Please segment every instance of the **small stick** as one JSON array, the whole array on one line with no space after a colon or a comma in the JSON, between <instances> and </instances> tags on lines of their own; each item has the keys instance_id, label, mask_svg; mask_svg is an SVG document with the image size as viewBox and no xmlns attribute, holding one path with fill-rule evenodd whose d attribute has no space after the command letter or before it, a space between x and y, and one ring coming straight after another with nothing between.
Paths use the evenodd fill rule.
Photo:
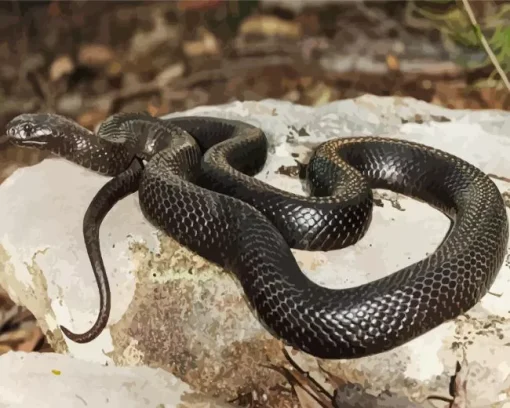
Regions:
<instances>
[{"instance_id":1,"label":"small stick","mask_svg":"<svg viewBox=\"0 0 510 408\"><path fill-rule=\"evenodd\" d=\"M483 34L477 22L468 0L461 0L465 8L469 18L477 36L482 44L491 61L495 67L503 82L508 90L510 91L510 82L507 77L505 73L499 63L496 56L492 51L487 40Z\"/></svg>"}]
</instances>

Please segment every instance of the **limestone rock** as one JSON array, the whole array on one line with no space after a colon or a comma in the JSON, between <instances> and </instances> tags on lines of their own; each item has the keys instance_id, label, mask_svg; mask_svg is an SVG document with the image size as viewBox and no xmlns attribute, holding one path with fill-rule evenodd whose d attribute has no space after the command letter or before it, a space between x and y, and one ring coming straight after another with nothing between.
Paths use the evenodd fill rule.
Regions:
<instances>
[{"instance_id":1,"label":"limestone rock","mask_svg":"<svg viewBox=\"0 0 510 408\"><path fill-rule=\"evenodd\" d=\"M77 333L88 329L96 318L98 294L83 243L82 218L91 199L107 179L60 159L48 159L38 165L18 170L0 186L0 210L4 217L0 226L0 283L16 301L26 306L35 314L55 350L86 360L117 365L147 365L165 368L198 390L227 398L255 389L264 390L275 406L284 396L271 393L271 386L285 382L284 376L266 366L287 364L281 344L265 330L247 306L235 277L195 255L152 227L141 214L136 194L124 199L107 216L101 228L102 251L112 290L112 312L107 329L91 343L80 345L65 339L57 327L61 323ZM197 108L174 116L199 114L239 119L261 127L267 134L271 144L269 161L257 178L290 191L304 193L296 174L296 161L306 162L310 149L325 139L357 135L384 135L416 141L440 148L464 158L492 175L502 192L508 196L510 171L510 113L495 111L453 111L407 98L363 97L314 108L273 100ZM449 377L455 373L456 362L465 359L470 367L466 390L475 407L497 402L510 386L510 368L506 339L510 333L510 269L507 261L488 295L468 313L392 351L356 360L320 361L320 365L343 381L362 385L367 390L376 394L385 390L419 401L432 394L448 395ZM358 243L347 249L325 253L294 252L305 273L317 283L335 288L351 287L384 276L422 258L435 249L449 229L448 219L425 204L388 192L379 192L379 199L368 234ZM330 393L334 390L315 359L298 352L290 357L321 380Z\"/></svg>"},{"instance_id":2,"label":"limestone rock","mask_svg":"<svg viewBox=\"0 0 510 408\"><path fill-rule=\"evenodd\" d=\"M216 401L212 398L193 391L189 386L164 370L145 367L125 367L105 366L99 363L88 362L78 359L54 353L34 353L11 352L0 356L0 407L55 407L60 406L73 407L84 406L99 407L108 406L128 408L142 407L223 408L233 407L232 405Z\"/></svg>"}]
</instances>

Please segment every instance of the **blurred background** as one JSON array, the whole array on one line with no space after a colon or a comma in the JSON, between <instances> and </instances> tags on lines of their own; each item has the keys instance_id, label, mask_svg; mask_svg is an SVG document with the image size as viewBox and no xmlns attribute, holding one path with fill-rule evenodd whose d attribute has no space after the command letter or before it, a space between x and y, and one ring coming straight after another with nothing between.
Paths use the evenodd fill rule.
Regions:
<instances>
[{"instance_id":1,"label":"blurred background","mask_svg":"<svg viewBox=\"0 0 510 408\"><path fill-rule=\"evenodd\" d=\"M24 112L51 111L68 116L91 129L115 112L145 110L156 116L202 105L219 104L239 100L280 99L311 106L318 106L335 100L356 97L366 93L391 96L408 96L450 108L491 109L510 109L509 89L497 70L510 74L510 1L382 1L284 0L185 0L179 1L36 1L0 1L0 125L2 129L12 117ZM16 306L0 291L0 355L10 350L39 351L50 350L30 312ZM17 149L0 140L0 183L19 166L33 165L45 157L41 152ZM492 61L486 50L487 45L493 51Z\"/></svg>"}]
</instances>

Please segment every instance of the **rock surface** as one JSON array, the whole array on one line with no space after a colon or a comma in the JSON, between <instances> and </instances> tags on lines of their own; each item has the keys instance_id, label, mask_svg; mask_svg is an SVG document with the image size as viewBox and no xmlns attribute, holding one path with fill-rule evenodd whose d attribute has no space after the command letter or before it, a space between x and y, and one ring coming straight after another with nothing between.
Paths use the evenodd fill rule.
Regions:
<instances>
[{"instance_id":1,"label":"rock surface","mask_svg":"<svg viewBox=\"0 0 510 408\"><path fill-rule=\"evenodd\" d=\"M92 363L54 353L32 353L10 352L0 356L0 407L36 407L40 408L64 406L69 407L101 407L105 406L129 408L141 407L224 408L232 407L232 405L216 401L193 391L189 386L164 370L145 367L106 367L98 363Z\"/></svg>"},{"instance_id":2,"label":"rock surface","mask_svg":"<svg viewBox=\"0 0 510 408\"><path fill-rule=\"evenodd\" d=\"M106 217L101 230L102 250L112 289L113 304L108 328L90 344L76 344L64 338L57 327L62 324L77 332L88 329L97 315L98 293L85 251L81 232L82 218L90 200L107 179L59 159L49 159L35 166L18 170L0 186L0 212L7 214L0 227L0 283L16 301L25 305L35 314L56 351L91 361L122 365L146 364L165 368L199 390L230 398L252 389L268 390L274 385L285 382L284 377L266 366L287 364L281 343L266 332L247 306L237 281L232 275L210 264L156 231L141 215L136 194L124 199ZM259 179L293 192L303 193L297 174L296 160L305 163L311 148L329 138L357 135L384 135L422 142L460 156L493 176L502 193L508 195L510 172L510 113L494 111L453 111L407 98L364 97L332 103L316 109L273 100L199 108L174 116L200 114L240 119L262 128L271 140L270 158ZM320 361L320 366L344 381L361 385L366 390L378 394L385 390L420 401L432 394L448 395L450 376L454 375L457 360L468 364L467 393L474 406L486 406L506 399L510 390L510 362L506 338L510 333L510 269L506 262L489 294L470 312L394 350L375 356L349 361ZM294 252L305 273L317 283L334 288L351 287L386 275L420 259L435 249L448 230L449 222L446 217L422 203L388 192L380 192L369 232L359 243L347 249L325 253ZM326 376L314 358L297 352L292 358L325 383ZM268 406L279 406L281 395ZM332 385L324 385L332 393Z\"/></svg>"}]
</instances>

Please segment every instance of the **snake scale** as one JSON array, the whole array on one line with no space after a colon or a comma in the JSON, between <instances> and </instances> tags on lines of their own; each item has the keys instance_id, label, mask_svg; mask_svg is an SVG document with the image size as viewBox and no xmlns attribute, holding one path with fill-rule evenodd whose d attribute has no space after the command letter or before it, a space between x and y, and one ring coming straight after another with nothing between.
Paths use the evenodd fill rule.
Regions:
<instances>
[{"instance_id":1,"label":"snake scale","mask_svg":"<svg viewBox=\"0 0 510 408\"><path fill-rule=\"evenodd\" d=\"M508 241L508 221L503 199L493 181L476 167L448 153L417 143L375 136L339 138L322 143L315 149L306 168L310 196L294 195L266 184L252 177L262 170L267 157L268 139L261 129L243 122L217 118L189 116L166 119L154 118L145 113L119 113L105 120L95 134L67 118L54 114L20 114L7 125L6 135L15 145L47 150L98 173L112 177L93 199L84 218L84 234L88 252L100 291L100 310L96 323L88 332L77 334L61 328L69 338L78 342L88 342L100 333L107 323L110 306L110 291L99 248L99 223L119 198L138 191L142 214L154 225L194 252L234 273L263 324L275 335L295 347L320 358L355 358L383 352L398 346L465 312L475 305L489 289L503 263ZM423 259L383 278L355 287L338 290L316 284L301 271L290 248L320 250L340 249L353 244L363 237L371 220L373 197L371 191L376 188L388 189L425 202L447 215L452 220L450 230L435 252Z\"/></svg>"}]
</instances>

